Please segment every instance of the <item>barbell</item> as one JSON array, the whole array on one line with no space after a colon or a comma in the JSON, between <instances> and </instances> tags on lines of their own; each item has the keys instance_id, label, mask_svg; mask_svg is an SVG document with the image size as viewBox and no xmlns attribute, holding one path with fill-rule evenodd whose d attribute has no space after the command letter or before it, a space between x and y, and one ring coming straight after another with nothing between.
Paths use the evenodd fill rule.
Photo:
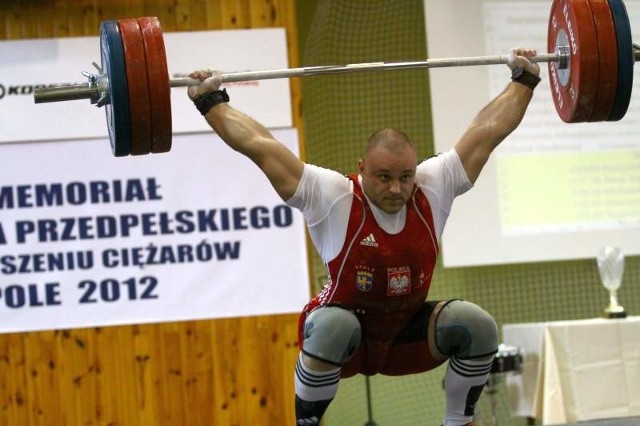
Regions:
<instances>
[{"instance_id":1,"label":"barbell","mask_svg":"<svg viewBox=\"0 0 640 426\"><path fill-rule=\"evenodd\" d=\"M171 149L172 132L170 88L197 85L200 81L184 77L170 79L161 25L156 16L103 21L100 25L101 66L94 64L99 74L83 73L88 81L83 84L44 87L35 90L34 101L38 103L88 99L99 107L105 107L110 142L114 156L139 155L166 152ZM640 48L632 43L631 28L623 0L553 0L548 24L547 53L537 55L532 61L548 63L549 79L555 110L565 123L617 121L624 117L630 102L635 61L640 58ZM478 56L476 57L432 59L408 62L381 62L222 73L222 82L233 82L376 71L503 64L508 63L508 56Z\"/></svg>"}]
</instances>

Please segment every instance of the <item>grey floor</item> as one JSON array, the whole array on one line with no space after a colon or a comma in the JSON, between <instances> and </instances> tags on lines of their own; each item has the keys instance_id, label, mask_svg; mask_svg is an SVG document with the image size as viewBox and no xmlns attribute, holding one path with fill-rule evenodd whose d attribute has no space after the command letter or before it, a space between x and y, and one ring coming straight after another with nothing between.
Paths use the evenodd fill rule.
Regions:
<instances>
[{"instance_id":1,"label":"grey floor","mask_svg":"<svg viewBox=\"0 0 640 426\"><path fill-rule=\"evenodd\" d=\"M607 419L599 420L585 421L577 423L569 424L562 426L640 426L640 417L632 417L630 418Z\"/></svg>"}]
</instances>

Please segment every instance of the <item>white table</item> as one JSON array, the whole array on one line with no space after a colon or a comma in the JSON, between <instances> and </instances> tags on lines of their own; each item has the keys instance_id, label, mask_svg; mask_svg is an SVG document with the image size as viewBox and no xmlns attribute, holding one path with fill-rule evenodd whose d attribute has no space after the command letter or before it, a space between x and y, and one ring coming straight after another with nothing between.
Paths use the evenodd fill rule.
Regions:
<instances>
[{"instance_id":1,"label":"white table","mask_svg":"<svg viewBox=\"0 0 640 426\"><path fill-rule=\"evenodd\" d=\"M511 415L541 419L543 424L556 424L596 419L640 416L640 316L623 319L608 319L600 318L580 320L514 324L503 325L503 340L506 345L521 347L523 354L522 373L505 376Z\"/></svg>"}]
</instances>

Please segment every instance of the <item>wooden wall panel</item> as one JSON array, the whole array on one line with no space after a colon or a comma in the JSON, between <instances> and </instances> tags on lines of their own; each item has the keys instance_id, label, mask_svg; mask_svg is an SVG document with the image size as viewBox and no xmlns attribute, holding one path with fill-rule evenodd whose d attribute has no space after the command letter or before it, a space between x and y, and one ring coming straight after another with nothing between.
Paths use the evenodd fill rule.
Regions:
<instances>
[{"instance_id":1,"label":"wooden wall panel","mask_svg":"<svg viewBox=\"0 0 640 426\"><path fill-rule=\"evenodd\" d=\"M4 334L0 334L0 426L63 425L285 425L294 423L293 370L298 351L296 339L297 314L286 315L80 329ZM273 27L286 27L290 67L299 67L294 0L3 0L0 4L0 40L98 35L100 21L127 17L158 16L165 31L181 31ZM301 128L300 87L297 79L290 79L295 127Z\"/></svg>"}]
</instances>

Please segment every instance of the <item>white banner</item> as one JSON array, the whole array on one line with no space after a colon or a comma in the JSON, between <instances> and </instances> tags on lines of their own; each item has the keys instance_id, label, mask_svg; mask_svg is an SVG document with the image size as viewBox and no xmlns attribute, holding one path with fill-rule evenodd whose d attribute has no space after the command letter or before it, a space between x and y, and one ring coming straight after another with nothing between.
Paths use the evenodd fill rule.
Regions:
<instances>
[{"instance_id":1,"label":"white banner","mask_svg":"<svg viewBox=\"0 0 640 426\"><path fill-rule=\"evenodd\" d=\"M0 143L7 142L106 137L108 133L105 110L92 105L90 99L38 104L34 104L34 89L40 86L86 83L87 79L80 73L84 71L98 74L92 63L100 63L100 43L98 37L76 37L72 38L0 41ZM281 28L262 29L164 33L164 38L168 67L170 74L182 75L201 68L220 69L223 73L288 68L288 63L285 31ZM288 79L277 79L226 84L234 105L269 128L287 128L292 126L290 92ZM208 131L206 123L195 114L184 87L172 89L172 113L174 133Z\"/></svg>"},{"instance_id":2,"label":"white banner","mask_svg":"<svg viewBox=\"0 0 640 426\"><path fill-rule=\"evenodd\" d=\"M309 298L308 271L304 224L300 213L284 205L265 177L251 161L227 147L214 133L175 136L171 153L134 157L113 158L107 139L0 145L0 328L0 332L9 332L286 313L299 311ZM297 155L298 147L295 129L276 130L273 134Z\"/></svg>"},{"instance_id":3,"label":"white banner","mask_svg":"<svg viewBox=\"0 0 640 426\"><path fill-rule=\"evenodd\" d=\"M617 122L564 123L555 111L547 64L541 66L541 80L521 124L494 152L472 190L457 199L442 238L443 266L450 267L496 265L581 259L594 259L601 248L609 245L620 247L627 256L640 254L640 97L634 90L625 118ZM478 1L456 0L424 0L429 57L433 58L493 55L507 55L511 48L520 46L537 49L539 53L547 52L547 38L551 0L488 0ZM433 118L433 130L436 152L446 151L459 139L477 112L504 89L509 80L509 69L504 65L482 67L434 68L429 70ZM640 1L626 1L629 17L640 16ZM640 27L632 23L633 40L640 37ZM635 67L634 81L640 80L640 67Z\"/></svg>"}]
</instances>

